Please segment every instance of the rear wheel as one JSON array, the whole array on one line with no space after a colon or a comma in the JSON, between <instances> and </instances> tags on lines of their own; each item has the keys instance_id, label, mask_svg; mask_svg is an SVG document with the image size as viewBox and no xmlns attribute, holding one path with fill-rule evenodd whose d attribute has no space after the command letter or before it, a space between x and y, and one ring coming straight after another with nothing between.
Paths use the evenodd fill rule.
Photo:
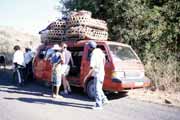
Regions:
<instances>
[{"instance_id":1,"label":"rear wheel","mask_svg":"<svg viewBox=\"0 0 180 120\"><path fill-rule=\"evenodd\" d=\"M95 88L93 80L92 80L88 81L88 82L86 86L86 92L88 96L90 99L94 99L95 97Z\"/></svg>"}]
</instances>

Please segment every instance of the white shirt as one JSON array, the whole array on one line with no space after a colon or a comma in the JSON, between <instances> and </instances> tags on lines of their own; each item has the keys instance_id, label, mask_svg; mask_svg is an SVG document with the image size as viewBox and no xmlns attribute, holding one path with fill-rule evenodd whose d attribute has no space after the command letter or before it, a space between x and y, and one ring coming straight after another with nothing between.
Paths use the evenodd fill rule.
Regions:
<instances>
[{"instance_id":1,"label":"white shirt","mask_svg":"<svg viewBox=\"0 0 180 120\"><path fill-rule=\"evenodd\" d=\"M93 50L92 53L90 61L90 67L94 68L93 69L93 74L92 74L94 77L103 76L105 75L104 69L105 61L105 55L101 49L97 48Z\"/></svg>"},{"instance_id":2,"label":"white shirt","mask_svg":"<svg viewBox=\"0 0 180 120\"><path fill-rule=\"evenodd\" d=\"M13 63L16 63L25 67L24 57L24 53L20 50L17 50L14 54L13 59Z\"/></svg>"},{"instance_id":3,"label":"white shirt","mask_svg":"<svg viewBox=\"0 0 180 120\"><path fill-rule=\"evenodd\" d=\"M32 51L29 51L24 54L24 58L25 64L28 64L32 59L34 55L33 55Z\"/></svg>"}]
</instances>

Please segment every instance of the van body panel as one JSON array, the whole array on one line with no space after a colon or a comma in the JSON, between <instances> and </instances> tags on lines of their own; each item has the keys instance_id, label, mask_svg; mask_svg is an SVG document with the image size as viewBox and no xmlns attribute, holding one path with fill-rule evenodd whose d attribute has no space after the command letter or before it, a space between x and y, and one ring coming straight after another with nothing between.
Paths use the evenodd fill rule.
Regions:
<instances>
[{"instance_id":1,"label":"van body panel","mask_svg":"<svg viewBox=\"0 0 180 120\"><path fill-rule=\"evenodd\" d=\"M95 41L97 42L97 46L101 48L104 52L106 56L105 73L105 78L104 82L103 87L104 90L113 91L120 91L124 89L130 89L135 88L146 87L150 85L150 80L145 77L144 74L144 67L142 63L139 58L130 46L125 44L109 41ZM72 56L75 61L75 67L71 67L69 75L68 74L67 79L70 83L70 85L81 87L85 87L84 84L83 80L84 78L87 74L90 68L89 66L90 62L90 59L88 59L89 49L87 45L88 40L82 40L80 41L68 41L64 42L68 45L68 49L72 52ZM39 47L38 52L34 60L33 67L34 65L34 73L35 77L39 80L44 80L51 81L51 75L52 69L51 71L52 66L48 60L46 60L38 58L38 55L43 47L49 48L54 44L49 44L47 45L43 45ZM113 52L112 48L117 48L117 49L119 53L115 54Z\"/></svg>"}]
</instances>

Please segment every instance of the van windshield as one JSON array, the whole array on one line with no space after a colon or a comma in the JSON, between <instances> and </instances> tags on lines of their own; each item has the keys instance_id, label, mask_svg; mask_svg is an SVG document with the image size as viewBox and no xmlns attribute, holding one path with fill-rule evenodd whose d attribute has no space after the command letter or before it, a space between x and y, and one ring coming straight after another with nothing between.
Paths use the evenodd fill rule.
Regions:
<instances>
[{"instance_id":1,"label":"van windshield","mask_svg":"<svg viewBox=\"0 0 180 120\"><path fill-rule=\"evenodd\" d=\"M112 55L113 55L114 58L119 59L124 61L125 60L138 60L137 56L136 56L130 47L121 46L117 45L109 45L110 50Z\"/></svg>"}]
</instances>

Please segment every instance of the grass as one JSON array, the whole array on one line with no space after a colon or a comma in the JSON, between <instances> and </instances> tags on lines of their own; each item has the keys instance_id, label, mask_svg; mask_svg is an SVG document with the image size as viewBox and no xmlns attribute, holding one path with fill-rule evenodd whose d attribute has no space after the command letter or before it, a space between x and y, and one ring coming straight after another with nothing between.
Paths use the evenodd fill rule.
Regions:
<instances>
[{"instance_id":1,"label":"grass","mask_svg":"<svg viewBox=\"0 0 180 120\"><path fill-rule=\"evenodd\" d=\"M152 60L148 60L148 61L145 65L146 74L152 81L152 88L155 88L156 90L160 90L174 92L180 92L180 62L179 62L175 59L173 57L169 57L167 60L158 60L160 59Z\"/></svg>"}]
</instances>

